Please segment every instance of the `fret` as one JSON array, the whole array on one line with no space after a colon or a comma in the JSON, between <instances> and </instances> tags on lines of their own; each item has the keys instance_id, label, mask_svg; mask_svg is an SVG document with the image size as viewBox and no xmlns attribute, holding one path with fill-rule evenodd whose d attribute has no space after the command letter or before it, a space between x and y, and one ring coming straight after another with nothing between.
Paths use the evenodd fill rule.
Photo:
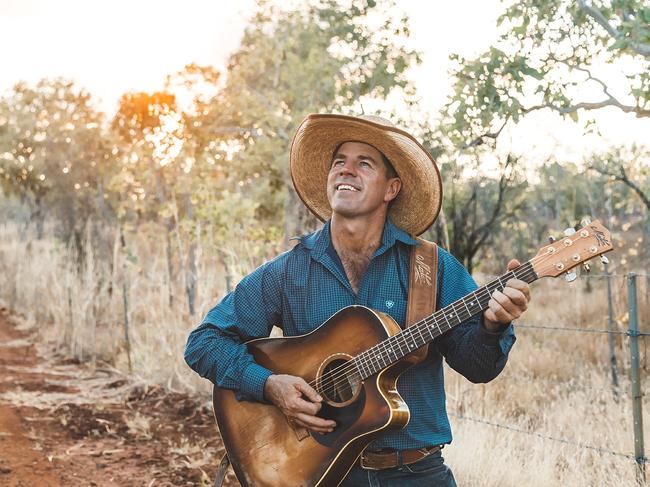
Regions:
<instances>
[{"instance_id":1,"label":"fret","mask_svg":"<svg viewBox=\"0 0 650 487\"><path fill-rule=\"evenodd\" d=\"M390 359L390 354L394 354L393 355L392 359L396 361L397 357L394 351L392 344L390 340L387 340L386 351L386 352Z\"/></svg>"},{"instance_id":2,"label":"fret","mask_svg":"<svg viewBox=\"0 0 650 487\"><path fill-rule=\"evenodd\" d=\"M427 342L422 333L422 331L419 326L417 327L415 327L420 336L421 342L420 346L425 345L423 344L427 343Z\"/></svg>"},{"instance_id":3,"label":"fret","mask_svg":"<svg viewBox=\"0 0 650 487\"><path fill-rule=\"evenodd\" d=\"M449 306L451 306L451 316L455 319L456 323L455 322L454 326L461 322L461 321L458 316L458 314L455 308L455 303L453 303Z\"/></svg>"},{"instance_id":4,"label":"fret","mask_svg":"<svg viewBox=\"0 0 650 487\"><path fill-rule=\"evenodd\" d=\"M499 277L498 276L497 281L499 285L496 289L503 290L501 289L505 288L505 283L504 285L501 281L501 277Z\"/></svg>"},{"instance_id":5,"label":"fret","mask_svg":"<svg viewBox=\"0 0 650 487\"><path fill-rule=\"evenodd\" d=\"M404 351L404 339L399 335L396 336L398 337L394 340L399 344L399 350L402 355L402 357L408 353Z\"/></svg>"},{"instance_id":6,"label":"fret","mask_svg":"<svg viewBox=\"0 0 650 487\"><path fill-rule=\"evenodd\" d=\"M370 348L367 360L367 365L369 373L369 375L375 374L375 370L373 354L374 350Z\"/></svg>"},{"instance_id":7,"label":"fret","mask_svg":"<svg viewBox=\"0 0 650 487\"><path fill-rule=\"evenodd\" d=\"M357 368L360 372L361 377L365 377L366 371L364 370L363 363L362 354L359 354L354 360Z\"/></svg>"},{"instance_id":8,"label":"fret","mask_svg":"<svg viewBox=\"0 0 650 487\"><path fill-rule=\"evenodd\" d=\"M443 310L441 310L441 313L447 323L447 327L448 326L450 330L452 327L449 323L449 321L446 314L445 309L447 308L443 308Z\"/></svg>"},{"instance_id":9,"label":"fret","mask_svg":"<svg viewBox=\"0 0 650 487\"><path fill-rule=\"evenodd\" d=\"M424 329L428 332L430 336L430 340L433 340L435 337L431 328L429 325L429 324L425 319L424 324Z\"/></svg>"},{"instance_id":10,"label":"fret","mask_svg":"<svg viewBox=\"0 0 650 487\"><path fill-rule=\"evenodd\" d=\"M472 314L472 313L467 306L467 301L465 299L461 300L461 301L465 307L465 308L467 311L467 317L466 319L473 315Z\"/></svg>"},{"instance_id":11,"label":"fret","mask_svg":"<svg viewBox=\"0 0 650 487\"><path fill-rule=\"evenodd\" d=\"M380 370L373 354L369 362L369 367L371 374L371 375L379 371Z\"/></svg>"},{"instance_id":12,"label":"fret","mask_svg":"<svg viewBox=\"0 0 650 487\"><path fill-rule=\"evenodd\" d=\"M379 350L379 358L383 364L384 367L389 364L391 363L389 362L388 361L387 363L385 354L381 353L381 350Z\"/></svg>"},{"instance_id":13,"label":"fret","mask_svg":"<svg viewBox=\"0 0 650 487\"><path fill-rule=\"evenodd\" d=\"M472 307L472 311L470 311L470 315L473 315L474 313L474 307L478 304L477 297L475 292L473 292L467 297L470 297L472 299L469 303L473 308Z\"/></svg>"},{"instance_id":14,"label":"fret","mask_svg":"<svg viewBox=\"0 0 650 487\"><path fill-rule=\"evenodd\" d=\"M433 321L436 326L438 330L438 335L442 335L443 332L442 331L439 324L434 314L433 319Z\"/></svg>"},{"instance_id":15,"label":"fret","mask_svg":"<svg viewBox=\"0 0 650 487\"><path fill-rule=\"evenodd\" d=\"M374 372L373 364L372 359L372 354L370 353L368 353L366 357L365 364L368 372L368 376L372 375Z\"/></svg>"},{"instance_id":16,"label":"fret","mask_svg":"<svg viewBox=\"0 0 650 487\"><path fill-rule=\"evenodd\" d=\"M374 347L374 358L378 372L381 369L386 365L381 363L385 360L383 360L383 355L381 350L382 344L380 343Z\"/></svg>"}]
</instances>

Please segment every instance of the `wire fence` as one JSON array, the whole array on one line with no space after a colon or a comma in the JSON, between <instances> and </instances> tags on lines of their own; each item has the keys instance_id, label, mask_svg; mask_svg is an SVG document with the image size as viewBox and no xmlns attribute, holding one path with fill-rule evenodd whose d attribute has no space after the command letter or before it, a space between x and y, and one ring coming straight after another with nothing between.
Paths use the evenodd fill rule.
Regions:
<instances>
[{"instance_id":1,"label":"wire fence","mask_svg":"<svg viewBox=\"0 0 650 487\"><path fill-rule=\"evenodd\" d=\"M453 413L449 413L449 415L458 419L486 425L514 432L528 435L551 441L557 442L574 446L579 448L591 450L602 454L606 454L637 460L633 454L619 452L612 450L583 443L564 438L557 437L515 427L488 420L465 416Z\"/></svg>"},{"instance_id":2,"label":"wire fence","mask_svg":"<svg viewBox=\"0 0 650 487\"><path fill-rule=\"evenodd\" d=\"M594 333L631 336L643 337L650 336L650 333L646 332L632 331L628 330L622 331L617 330L597 329L562 326L551 326L531 324L524 324L516 323L517 328L528 329L537 329L557 331L565 331L587 333Z\"/></svg>"},{"instance_id":3,"label":"wire fence","mask_svg":"<svg viewBox=\"0 0 650 487\"><path fill-rule=\"evenodd\" d=\"M608 286L608 308L609 306L608 328L592 328L571 326L563 324L553 326L527 323L516 323L517 330L537 330L551 332L568 332L627 337L630 350L630 369L631 391L625 391L614 382L610 387L595 388L591 387L587 388L601 392L608 391L617 396L619 400L631 400L634 430L634 453L622 452L572 439L527 429L484 418L449 412L450 416L459 420L488 426L524 435L536 437L544 440L573 446L573 447L635 461L637 468L637 478L639 485L645 485L645 465L648 461L644 451L642 411L642 396L640 385L640 369L638 341L650 336L650 332L639 332L636 278L641 277L645 278L645 298L648 302L650 279L650 273L635 273L623 275L611 274L595 275L591 274L586 277L609 279L608 284L614 279L624 277L627 282L627 306L628 328L624 330L615 329L613 317L613 300L610 286ZM532 377L512 376L508 378L530 384ZM549 379L549 384L554 382ZM535 377L535 381L540 379Z\"/></svg>"}]
</instances>

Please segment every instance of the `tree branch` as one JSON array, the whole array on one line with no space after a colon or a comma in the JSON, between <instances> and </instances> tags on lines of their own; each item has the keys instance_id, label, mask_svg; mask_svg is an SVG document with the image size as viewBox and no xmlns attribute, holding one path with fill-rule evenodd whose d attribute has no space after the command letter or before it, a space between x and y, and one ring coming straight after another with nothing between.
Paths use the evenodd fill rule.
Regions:
<instances>
[{"instance_id":1,"label":"tree branch","mask_svg":"<svg viewBox=\"0 0 650 487\"><path fill-rule=\"evenodd\" d=\"M522 107L522 112L527 113L544 108L550 108L562 114L572 113L580 109L593 110L611 106L617 107L622 111L628 113L635 113L638 118L650 117L650 110L636 106L624 105L615 97L610 93L607 84L600 79L594 76L589 69L575 65L564 59L559 59L552 56L548 59L564 64L571 70L577 70L587 74L587 80L592 80L600 85L604 93L608 98L600 102L584 102L564 107L559 107L548 104L540 104L528 108Z\"/></svg>"},{"instance_id":2,"label":"tree branch","mask_svg":"<svg viewBox=\"0 0 650 487\"><path fill-rule=\"evenodd\" d=\"M629 178L623 166L619 164L618 168L619 172L609 171L605 169L596 166L592 164L591 168L601 174L601 175L613 177L616 180L626 185L634 191L640 198L646 207L650 212L650 199L640 187L632 181Z\"/></svg>"},{"instance_id":3,"label":"tree branch","mask_svg":"<svg viewBox=\"0 0 650 487\"><path fill-rule=\"evenodd\" d=\"M622 111L628 113L635 113L638 118L650 117L650 110L643 109L639 107L635 106L624 105L614 98L610 96L609 98L600 102L583 102L563 107L559 107L549 104L541 104L526 108L522 108L522 113L527 113L545 108L549 108L563 114L571 113L580 109L589 110L594 110L603 108L609 106L613 106L618 108Z\"/></svg>"},{"instance_id":4,"label":"tree branch","mask_svg":"<svg viewBox=\"0 0 650 487\"><path fill-rule=\"evenodd\" d=\"M599 10L591 6L586 4L585 0L577 0L581 10L591 17L607 31L614 39L618 40L625 39L625 36L620 33L615 27L613 27ZM648 44L636 42L629 42L629 47L637 53L647 57L650 56L650 45Z\"/></svg>"},{"instance_id":5,"label":"tree branch","mask_svg":"<svg viewBox=\"0 0 650 487\"><path fill-rule=\"evenodd\" d=\"M504 121L500 128L495 132L489 132L481 135L466 144L462 146L461 150L467 149L473 147L480 145L484 143L483 138L491 138L496 140L509 121L510 117L508 116Z\"/></svg>"}]
</instances>

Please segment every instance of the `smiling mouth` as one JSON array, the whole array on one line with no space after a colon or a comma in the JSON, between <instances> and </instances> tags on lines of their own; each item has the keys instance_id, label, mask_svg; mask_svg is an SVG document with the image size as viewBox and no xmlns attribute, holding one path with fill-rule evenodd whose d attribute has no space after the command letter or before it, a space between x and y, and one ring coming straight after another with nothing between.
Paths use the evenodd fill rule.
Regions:
<instances>
[{"instance_id":1,"label":"smiling mouth","mask_svg":"<svg viewBox=\"0 0 650 487\"><path fill-rule=\"evenodd\" d=\"M359 189L352 186L353 185L345 184L340 184L336 186L336 190L339 191L353 191L357 192L360 191Z\"/></svg>"}]
</instances>

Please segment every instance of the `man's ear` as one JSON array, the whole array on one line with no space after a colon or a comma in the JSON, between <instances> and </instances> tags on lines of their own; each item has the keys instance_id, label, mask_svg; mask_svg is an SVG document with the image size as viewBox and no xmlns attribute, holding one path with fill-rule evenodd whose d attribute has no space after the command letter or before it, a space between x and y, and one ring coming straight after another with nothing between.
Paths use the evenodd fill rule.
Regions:
<instances>
[{"instance_id":1,"label":"man's ear","mask_svg":"<svg viewBox=\"0 0 650 487\"><path fill-rule=\"evenodd\" d=\"M389 202L395 199L399 193L401 189L401 178L391 178L385 194L385 202Z\"/></svg>"}]
</instances>

